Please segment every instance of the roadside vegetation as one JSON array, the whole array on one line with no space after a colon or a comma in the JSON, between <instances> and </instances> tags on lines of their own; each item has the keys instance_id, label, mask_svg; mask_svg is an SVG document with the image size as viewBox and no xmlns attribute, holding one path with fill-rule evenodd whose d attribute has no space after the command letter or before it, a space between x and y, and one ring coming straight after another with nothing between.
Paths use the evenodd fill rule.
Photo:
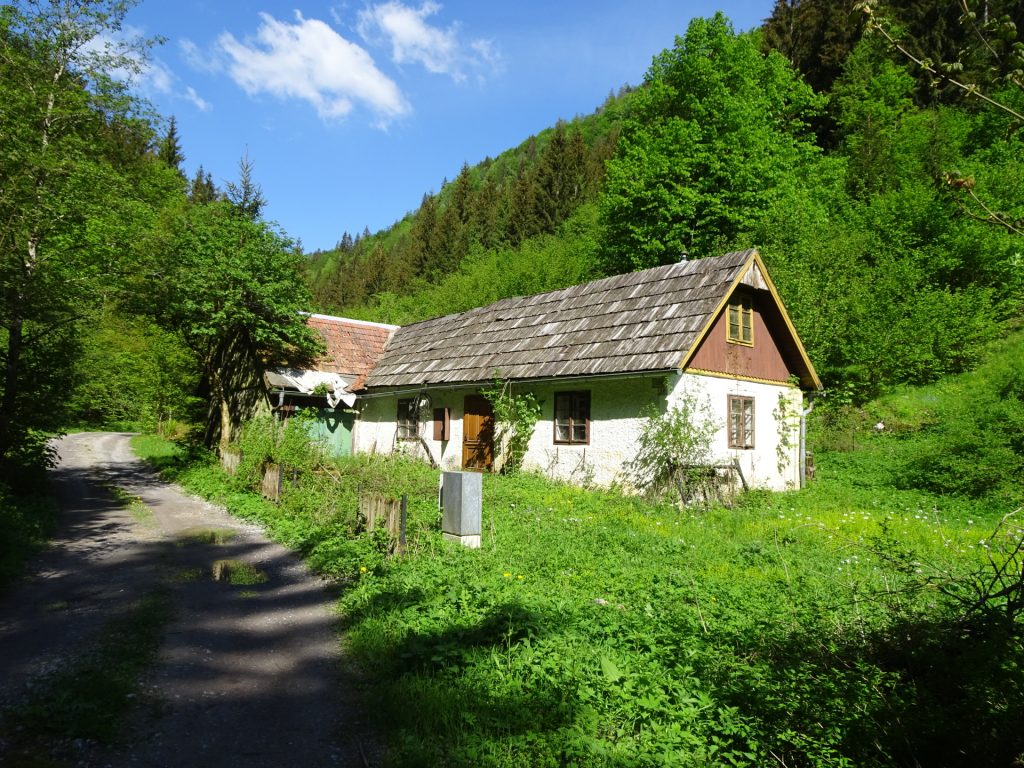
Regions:
<instances>
[{"instance_id":1,"label":"roadside vegetation","mask_svg":"<svg viewBox=\"0 0 1024 768\"><path fill-rule=\"evenodd\" d=\"M0 474L0 592L6 590L22 572L24 565L46 542L55 528L57 519L55 500L51 497L43 470L36 466L19 466L20 476L16 476L14 471L7 473L7 478Z\"/></svg>"},{"instance_id":2,"label":"roadside vegetation","mask_svg":"<svg viewBox=\"0 0 1024 768\"><path fill-rule=\"evenodd\" d=\"M1024 584L1021 574L1022 513L1020 419L1024 418L1024 334L994 346L982 367L936 385L902 390L862 406L819 406L813 435L818 479L802 492L746 494L734 508L678 509L674 504L567 486L527 473L484 477L483 548L475 552L441 540L434 469L396 456L325 460L306 444L301 420L281 434L268 422L251 423L242 433L240 473L230 478L212 461L175 460L168 443L140 437L135 446L164 466L181 483L262 524L321 571L342 581L346 648L371 681L372 709L389 732L389 765L615 765L1006 766L1024 754L1024 741L1016 725L1024 716ZM386 534L361 532L356 512L359 493L409 496L408 546L398 555ZM253 493L265 458L297 469L278 506Z\"/></svg>"}]
</instances>

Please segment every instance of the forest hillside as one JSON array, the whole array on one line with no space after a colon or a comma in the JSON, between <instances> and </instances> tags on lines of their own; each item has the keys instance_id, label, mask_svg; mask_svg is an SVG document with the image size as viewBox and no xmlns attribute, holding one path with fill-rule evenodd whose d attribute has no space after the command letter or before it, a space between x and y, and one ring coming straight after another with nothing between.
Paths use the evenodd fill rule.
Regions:
<instances>
[{"instance_id":1,"label":"forest hillside","mask_svg":"<svg viewBox=\"0 0 1024 768\"><path fill-rule=\"evenodd\" d=\"M897 383L925 383L972 366L982 344L1004 332L1006 318L1019 313L1024 292L1021 268L1024 250L1024 145L1019 123L1024 100L1020 71L1019 6L988 2L986 20L964 17L948 3L896 0L875 6L780 1L760 30L739 34L724 16L694 20L672 48L656 54L642 84L610 96L594 113L562 122L494 158L464 168L391 228L377 233L343 234L336 249L308 256L305 272L319 311L399 324L627 271L749 247L760 248L826 386L840 399L862 401Z\"/></svg>"}]
</instances>

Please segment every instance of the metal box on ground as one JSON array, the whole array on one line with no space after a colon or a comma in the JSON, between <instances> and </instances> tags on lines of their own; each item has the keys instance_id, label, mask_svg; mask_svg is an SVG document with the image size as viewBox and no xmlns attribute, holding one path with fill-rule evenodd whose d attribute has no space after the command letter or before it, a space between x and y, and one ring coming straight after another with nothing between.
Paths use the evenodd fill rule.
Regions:
<instances>
[{"instance_id":1,"label":"metal box on ground","mask_svg":"<svg viewBox=\"0 0 1024 768\"><path fill-rule=\"evenodd\" d=\"M459 542L471 548L479 548L481 544L482 492L482 477L481 473L452 471L443 473L442 486L442 531L445 539Z\"/></svg>"}]
</instances>

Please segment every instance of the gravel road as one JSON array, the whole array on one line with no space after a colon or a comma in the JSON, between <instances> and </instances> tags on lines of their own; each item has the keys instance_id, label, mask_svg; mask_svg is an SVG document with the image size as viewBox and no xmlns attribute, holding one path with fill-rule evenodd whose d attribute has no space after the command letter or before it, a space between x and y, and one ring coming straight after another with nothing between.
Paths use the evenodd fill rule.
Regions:
<instances>
[{"instance_id":1,"label":"gravel road","mask_svg":"<svg viewBox=\"0 0 1024 768\"><path fill-rule=\"evenodd\" d=\"M61 763L84 766L206 766L221 768L276 766L366 766L375 752L367 718L360 710L356 678L346 668L341 657L330 595L290 552L268 541L258 528L238 522L220 508L190 496L162 481L132 454L127 433L79 433L58 442L60 461L52 476L62 511L62 529L22 584L0 600L0 706L18 702L43 678L69 663L113 614L160 585L170 589L175 610L156 665L145 679L140 705L126 721L123 736L113 748L84 742L61 746ZM245 561L267 578L263 583L241 585L214 578L218 561ZM140 498L152 514L132 515L111 495L111 485ZM5 764L4 745L0 743L0 764Z\"/></svg>"}]
</instances>

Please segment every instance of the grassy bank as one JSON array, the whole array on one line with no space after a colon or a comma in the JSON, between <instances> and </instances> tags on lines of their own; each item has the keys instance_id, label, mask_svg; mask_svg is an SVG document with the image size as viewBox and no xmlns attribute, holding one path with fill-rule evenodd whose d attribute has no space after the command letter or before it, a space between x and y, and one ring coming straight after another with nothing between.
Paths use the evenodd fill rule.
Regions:
<instances>
[{"instance_id":1,"label":"grassy bank","mask_svg":"<svg viewBox=\"0 0 1024 768\"><path fill-rule=\"evenodd\" d=\"M333 462L288 489L279 507L254 496L252 467L229 480L212 463L194 462L173 469L179 481L264 524L281 540L303 553L314 566L348 583L342 602L348 652L374 680L373 710L388 730L391 765L539 766L724 765L1006 765L1024 750L1024 657L1018 620L1003 598L974 600L1008 539L990 536L1007 508L1000 499L945 495L893 485L891 468L906 460L907 433L873 431L867 411L840 427L855 430L858 450L819 452L817 482L803 492L748 495L737 508L693 513L611 493L577 489L528 475L484 478L483 548L474 552L440 540L435 473L422 464L392 458L362 457ZM410 496L410 542L404 556L388 557L386 539L355 532L356 494L367 489Z\"/></svg>"}]
</instances>

